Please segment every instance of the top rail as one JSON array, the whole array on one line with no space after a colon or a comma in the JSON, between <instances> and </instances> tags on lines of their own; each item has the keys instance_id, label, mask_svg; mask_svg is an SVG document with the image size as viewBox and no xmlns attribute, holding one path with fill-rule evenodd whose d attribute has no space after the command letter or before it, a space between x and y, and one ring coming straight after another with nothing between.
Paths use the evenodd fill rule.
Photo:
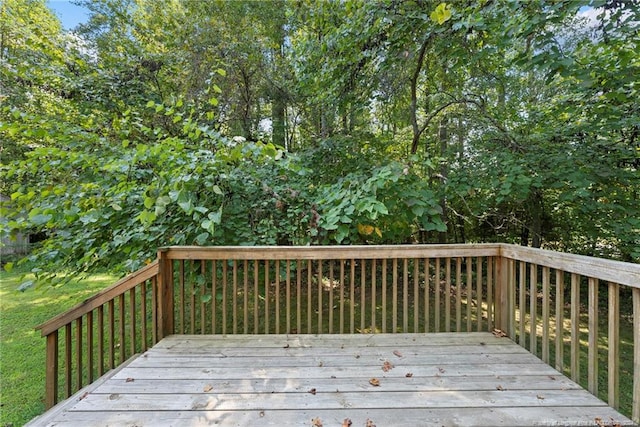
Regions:
<instances>
[{"instance_id":1,"label":"top rail","mask_svg":"<svg viewBox=\"0 0 640 427\"><path fill-rule=\"evenodd\" d=\"M640 288L640 264L635 264L586 256L553 251L508 244L500 244L500 256L519 261L530 263L561 270L570 273L574 273L616 283L634 288Z\"/></svg>"},{"instance_id":2,"label":"top rail","mask_svg":"<svg viewBox=\"0 0 640 427\"><path fill-rule=\"evenodd\" d=\"M265 260L274 260L297 259L301 260L346 259L356 258L361 259L397 259L408 258L443 257L499 256L501 244L439 244L435 245L391 245L369 246L365 245L343 246L236 246L203 247L193 246L176 246L161 248L167 259L200 260L220 260L225 259L248 260L258 259Z\"/></svg>"},{"instance_id":3,"label":"top rail","mask_svg":"<svg viewBox=\"0 0 640 427\"><path fill-rule=\"evenodd\" d=\"M103 290L63 313L37 326L35 329L40 330L43 337L48 335L62 327L81 317L134 287L138 284L155 276L158 274L158 261L156 260L143 268L122 279L113 285Z\"/></svg>"}]
</instances>

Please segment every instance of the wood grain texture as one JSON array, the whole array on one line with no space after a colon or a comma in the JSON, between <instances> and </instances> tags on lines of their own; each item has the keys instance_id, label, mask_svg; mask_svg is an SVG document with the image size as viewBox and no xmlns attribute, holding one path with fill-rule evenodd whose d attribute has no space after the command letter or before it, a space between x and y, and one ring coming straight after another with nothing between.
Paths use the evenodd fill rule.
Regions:
<instances>
[{"instance_id":1,"label":"wood grain texture","mask_svg":"<svg viewBox=\"0 0 640 427\"><path fill-rule=\"evenodd\" d=\"M621 425L632 425L629 420L509 339L476 332L470 333L344 335L242 335L220 336L195 335L169 336L118 370L106 375L82 396L76 395L54 411L33 421L31 426L100 425L218 425L229 426L252 425L311 425L311 419L320 419L324 425L340 425L347 417L355 425L365 425L367 419L380 426L397 425L463 425L467 426L578 425L593 424L595 419L614 420ZM372 385L371 378L377 378L379 385Z\"/></svg>"}]
</instances>

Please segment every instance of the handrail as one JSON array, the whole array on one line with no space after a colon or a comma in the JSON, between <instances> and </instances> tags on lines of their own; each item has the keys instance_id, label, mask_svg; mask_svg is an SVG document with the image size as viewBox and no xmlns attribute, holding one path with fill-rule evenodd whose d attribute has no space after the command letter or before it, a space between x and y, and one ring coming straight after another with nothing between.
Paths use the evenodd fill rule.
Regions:
<instances>
[{"instance_id":1,"label":"handrail","mask_svg":"<svg viewBox=\"0 0 640 427\"><path fill-rule=\"evenodd\" d=\"M155 344L158 338L157 317L158 284L159 262L156 260L63 313L36 327L46 339L46 379L45 402L47 409L56 404L61 391L68 397L104 374L106 368L111 370L137 352L146 350L149 346Z\"/></svg>"},{"instance_id":2,"label":"handrail","mask_svg":"<svg viewBox=\"0 0 640 427\"><path fill-rule=\"evenodd\" d=\"M419 245L415 244L401 245L364 245L342 246L219 246L211 247L189 246L175 246L160 248L159 251L166 253L167 259L176 259L218 260L225 259L250 260L254 259L271 260L297 259L304 260L349 259L353 258L366 259L391 259L433 257L456 257L499 256L502 244L482 243L477 244L437 244Z\"/></svg>"},{"instance_id":3,"label":"handrail","mask_svg":"<svg viewBox=\"0 0 640 427\"><path fill-rule=\"evenodd\" d=\"M41 331L42 338L46 336L65 325L103 305L114 298L136 286L140 283L158 275L158 261L156 260L141 269L125 277L109 287L88 298L70 309L39 325L35 329Z\"/></svg>"},{"instance_id":4,"label":"handrail","mask_svg":"<svg viewBox=\"0 0 640 427\"><path fill-rule=\"evenodd\" d=\"M640 264L636 264L567 253L510 244L500 244L500 255L507 258L557 269L570 273L577 273L585 276L596 277L601 280L615 282L619 284L635 288L640 288Z\"/></svg>"}]
</instances>

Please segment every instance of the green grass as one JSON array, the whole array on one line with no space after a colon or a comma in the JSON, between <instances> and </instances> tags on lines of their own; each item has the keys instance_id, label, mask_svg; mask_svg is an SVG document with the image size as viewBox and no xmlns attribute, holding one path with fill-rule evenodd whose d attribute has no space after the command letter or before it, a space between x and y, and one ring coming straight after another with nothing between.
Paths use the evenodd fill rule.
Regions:
<instances>
[{"instance_id":1,"label":"green grass","mask_svg":"<svg viewBox=\"0 0 640 427\"><path fill-rule=\"evenodd\" d=\"M21 292L17 290L22 273L18 271L10 272L0 271L0 426L5 427L23 425L34 417L44 412L45 370L45 341L34 327L60 313L92 295L97 291L115 282L116 278L108 275L94 275L84 281L72 281L62 286L56 287L44 286Z\"/></svg>"}]
</instances>

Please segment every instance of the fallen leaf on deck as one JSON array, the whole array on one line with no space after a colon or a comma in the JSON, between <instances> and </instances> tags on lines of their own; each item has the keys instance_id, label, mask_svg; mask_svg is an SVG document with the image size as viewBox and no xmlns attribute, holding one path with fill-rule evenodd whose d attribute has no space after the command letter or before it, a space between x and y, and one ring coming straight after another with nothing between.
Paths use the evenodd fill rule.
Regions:
<instances>
[{"instance_id":1,"label":"fallen leaf on deck","mask_svg":"<svg viewBox=\"0 0 640 427\"><path fill-rule=\"evenodd\" d=\"M214 388L209 384L208 384L204 386L203 391L204 392L206 393L211 391Z\"/></svg>"},{"instance_id":2,"label":"fallen leaf on deck","mask_svg":"<svg viewBox=\"0 0 640 427\"><path fill-rule=\"evenodd\" d=\"M410 378L413 376L413 373L410 372L406 374L405 377Z\"/></svg>"},{"instance_id":3,"label":"fallen leaf on deck","mask_svg":"<svg viewBox=\"0 0 640 427\"><path fill-rule=\"evenodd\" d=\"M290 345L289 344L286 344L282 347L286 349L290 348Z\"/></svg>"},{"instance_id":4,"label":"fallen leaf on deck","mask_svg":"<svg viewBox=\"0 0 640 427\"><path fill-rule=\"evenodd\" d=\"M260 417L264 417L265 416L265 412L264 411L260 411L259 415Z\"/></svg>"},{"instance_id":5,"label":"fallen leaf on deck","mask_svg":"<svg viewBox=\"0 0 640 427\"><path fill-rule=\"evenodd\" d=\"M500 338L503 337L507 337L507 334L502 330L498 329L494 329L492 333L493 333L493 335Z\"/></svg>"},{"instance_id":6,"label":"fallen leaf on deck","mask_svg":"<svg viewBox=\"0 0 640 427\"><path fill-rule=\"evenodd\" d=\"M539 394L536 396L538 398L536 399L543 400L545 399L544 396L543 396Z\"/></svg>"},{"instance_id":7,"label":"fallen leaf on deck","mask_svg":"<svg viewBox=\"0 0 640 427\"><path fill-rule=\"evenodd\" d=\"M549 378L552 380L556 380L556 378L554 376L550 375L548 375L548 379Z\"/></svg>"},{"instance_id":8,"label":"fallen leaf on deck","mask_svg":"<svg viewBox=\"0 0 640 427\"><path fill-rule=\"evenodd\" d=\"M440 373L444 373L446 372L444 368L440 367L438 369Z\"/></svg>"},{"instance_id":9,"label":"fallen leaf on deck","mask_svg":"<svg viewBox=\"0 0 640 427\"><path fill-rule=\"evenodd\" d=\"M312 426L315 427L322 427L323 425L321 420L318 416L317 418L312 419Z\"/></svg>"},{"instance_id":10,"label":"fallen leaf on deck","mask_svg":"<svg viewBox=\"0 0 640 427\"><path fill-rule=\"evenodd\" d=\"M317 391L316 392L316 388L313 388L309 390L309 393L313 395L315 395Z\"/></svg>"},{"instance_id":11,"label":"fallen leaf on deck","mask_svg":"<svg viewBox=\"0 0 640 427\"><path fill-rule=\"evenodd\" d=\"M133 382L135 381L134 378L126 378L126 382L128 383L129 382Z\"/></svg>"},{"instance_id":12,"label":"fallen leaf on deck","mask_svg":"<svg viewBox=\"0 0 640 427\"><path fill-rule=\"evenodd\" d=\"M370 384L374 386L380 386L380 381L376 378L371 378L369 381Z\"/></svg>"},{"instance_id":13,"label":"fallen leaf on deck","mask_svg":"<svg viewBox=\"0 0 640 427\"><path fill-rule=\"evenodd\" d=\"M389 371L394 367L389 361L385 361L382 367L382 369L384 372L388 372Z\"/></svg>"},{"instance_id":14,"label":"fallen leaf on deck","mask_svg":"<svg viewBox=\"0 0 640 427\"><path fill-rule=\"evenodd\" d=\"M352 425L352 421L350 419L346 418L347 419L344 419L342 423L342 427L350 427Z\"/></svg>"},{"instance_id":15,"label":"fallen leaf on deck","mask_svg":"<svg viewBox=\"0 0 640 427\"><path fill-rule=\"evenodd\" d=\"M365 427L376 427L376 426L373 422L372 420L368 419L366 421Z\"/></svg>"},{"instance_id":16,"label":"fallen leaf on deck","mask_svg":"<svg viewBox=\"0 0 640 427\"><path fill-rule=\"evenodd\" d=\"M505 389L500 385L499 384L496 388L496 390L502 391Z\"/></svg>"},{"instance_id":17,"label":"fallen leaf on deck","mask_svg":"<svg viewBox=\"0 0 640 427\"><path fill-rule=\"evenodd\" d=\"M85 392L79 399L79 400L83 400L85 398L89 395L89 392Z\"/></svg>"},{"instance_id":18,"label":"fallen leaf on deck","mask_svg":"<svg viewBox=\"0 0 640 427\"><path fill-rule=\"evenodd\" d=\"M393 354L396 356L400 358L403 357L402 353L397 350L395 350L394 349Z\"/></svg>"}]
</instances>

